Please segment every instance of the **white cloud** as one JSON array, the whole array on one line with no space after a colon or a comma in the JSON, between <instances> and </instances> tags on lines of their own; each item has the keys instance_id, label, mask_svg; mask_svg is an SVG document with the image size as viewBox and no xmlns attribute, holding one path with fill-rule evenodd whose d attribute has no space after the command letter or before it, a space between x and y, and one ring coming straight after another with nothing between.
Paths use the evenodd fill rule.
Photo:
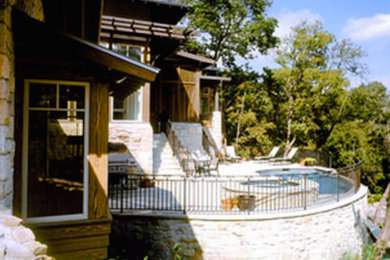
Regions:
<instances>
[{"instance_id":1,"label":"white cloud","mask_svg":"<svg viewBox=\"0 0 390 260\"><path fill-rule=\"evenodd\" d=\"M362 18L357 19L353 18L348 19L347 24L343 29L342 32L345 36L354 40L369 40L378 38L385 37L385 36L390 37L390 14L376 14L375 16Z\"/></svg>"},{"instance_id":2,"label":"white cloud","mask_svg":"<svg viewBox=\"0 0 390 260\"><path fill-rule=\"evenodd\" d=\"M297 26L300 22L306 21L310 23L312 23L317 20L322 20L320 15L315 13L314 13L308 9L304 9L295 11L291 11L287 9L284 9L279 13L273 16L278 20L278 27L275 31L275 35L279 37L284 37L291 33L291 27Z\"/></svg>"}]
</instances>

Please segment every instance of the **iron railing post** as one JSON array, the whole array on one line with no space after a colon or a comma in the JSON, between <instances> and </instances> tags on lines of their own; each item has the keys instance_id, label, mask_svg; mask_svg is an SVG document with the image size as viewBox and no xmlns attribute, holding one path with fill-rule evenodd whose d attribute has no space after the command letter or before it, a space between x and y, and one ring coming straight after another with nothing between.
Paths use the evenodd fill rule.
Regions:
<instances>
[{"instance_id":1,"label":"iron railing post","mask_svg":"<svg viewBox=\"0 0 390 260\"><path fill-rule=\"evenodd\" d=\"M247 181L248 186L247 184L248 190L248 194L246 199L247 201L246 200L247 204L246 202L247 205L245 205L248 206L248 210L247 208L248 215L250 215L250 206L249 207L248 205L250 205L250 186L251 186L250 183L250 176L248 176L248 183Z\"/></svg>"},{"instance_id":2,"label":"iron railing post","mask_svg":"<svg viewBox=\"0 0 390 260\"><path fill-rule=\"evenodd\" d=\"M306 203L307 199L307 176L308 175L304 174L304 210L308 209L307 208L307 201Z\"/></svg>"},{"instance_id":3,"label":"iron railing post","mask_svg":"<svg viewBox=\"0 0 390 260\"><path fill-rule=\"evenodd\" d=\"M337 179L336 190L337 194L336 197L336 201L339 202L339 197L340 195L339 188L340 174L338 170L337 172Z\"/></svg>"},{"instance_id":4,"label":"iron railing post","mask_svg":"<svg viewBox=\"0 0 390 260\"><path fill-rule=\"evenodd\" d=\"M120 182L121 183L120 186L120 212L123 213L123 201L124 197L123 195L124 189L123 180L124 182L123 178Z\"/></svg>"},{"instance_id":5,"label":"iron railing post","mask_svg":"<svg viewBox=\"0 0 390 260\"><path fill-rule=\"evenodd\" d=\"M355 193L357 192L360 187L361 170L361 163L359 162L356 169L355 170Z\"/></svg>"},{"instance_id":6,"label":"iron railing post","mask_svg":"<svg viewBox=\"0 0 390 260\"><path fill-rule=\"evenodd\" d=\"M187 203L186 204L187 196L187 178L188 177L184 176L183 183L183 188L184 192L183 197L183 214L187 214L186 213L187 209L186 211Z\"/></svg>"}]
</instances>

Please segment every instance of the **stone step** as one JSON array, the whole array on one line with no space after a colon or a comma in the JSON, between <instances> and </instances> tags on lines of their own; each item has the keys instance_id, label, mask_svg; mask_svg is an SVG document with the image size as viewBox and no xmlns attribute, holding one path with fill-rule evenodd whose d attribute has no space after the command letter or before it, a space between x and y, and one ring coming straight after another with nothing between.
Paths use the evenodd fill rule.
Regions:
<instances>
[{"instance_id":1,"label":"stone step","mask_svg":"<svg viewBox=\"0 0 390 260\"><path fill-rule=\"evenodd\" d=\"M176 158L173 154L172 150L164 134L154 134L153 151L153 171L155 174L180 175L184 174L179 163Z\"/></svg>"}]
</instances>

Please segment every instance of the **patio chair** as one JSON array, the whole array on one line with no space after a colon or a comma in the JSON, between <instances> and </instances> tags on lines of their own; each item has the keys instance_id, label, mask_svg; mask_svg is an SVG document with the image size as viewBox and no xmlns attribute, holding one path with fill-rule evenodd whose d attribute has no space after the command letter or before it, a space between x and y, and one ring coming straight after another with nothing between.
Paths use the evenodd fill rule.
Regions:
<instances>
[{"instance_id":1,"label":"patio chair","mask_svg":"<svg viewBox=\"0 0 390 260\"><path fill-rule=\"evenodd\" d=\"M219 159L217 158L213 158L210 163L209 167L208 171L209 169L209 176L213 170L214 171L216 172L218 176L220 176L218 168L219 166Z\"/></svg>"},{"instance_id":2,"label":"patio chair","mask_svg":"<svg viewBox=\"0 0 390 260\"><path fill-rule=\"evenodd\" d=\"M298 150L298 148L297 147L293 147L290 151L286 157L278 157L269 159L269 162L276 164L279 163L286 163L291 162L292 159Z\"/></svg>"},{"instance_id":3,"label":"patio chair","mask_svg":"<svg viewBox=\"0 0 390 260\"><path fill-rule=\"evenodd\" d=\"M196 167L196 163L195 160L191 159L183 159L183 169L186 175L186 176L190 176L195 174L197 171Z\"/></svg>"},{"instance_id":4,"label":"patio chair","mask_svg":"<svg viewBox=\"0 0 390 260\"><path fill-rule=\"evenodd\" d=\"M237 156L235 152L234 146L226 146L226 152L227 158L225 158L229 161L231 161L236 162L241 160L241 157Z\"/></svg>"},{"instance_id":5,"label":"patio chair","mask_svg":"<svg viewBox=\"0 0 390 260\"><path fill-rule=\"evenodd\" d=\"M277 146L273 147L273 148L268 155L262 156L258 156L253 159L261 161L272 159L270 158L275 158L277 153L278 152L280 148L279 146Z\"/></svg>"}]
</instances>

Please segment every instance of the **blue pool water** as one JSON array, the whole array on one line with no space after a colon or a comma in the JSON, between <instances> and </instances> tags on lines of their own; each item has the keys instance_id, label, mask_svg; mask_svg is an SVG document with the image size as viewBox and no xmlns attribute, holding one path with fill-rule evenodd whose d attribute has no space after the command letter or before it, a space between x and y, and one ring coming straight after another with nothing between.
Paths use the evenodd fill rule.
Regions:
<instances>
[{"instance_id":1,"label":"blue pool water","mask_svg":"<svg viewBox=\"0 0 390 260\"><path fill-rule=\"evenodd\" d=\"M307 180L311 180L317 182L319 185L319 194L323 195L327 194L331 194L344 193L348 191L352 188L353 184L345 179L343 178L337 178L337 176L332 175L328 172L317 169L307 169L288 168L284 169L268 170L256 171L261 176L274 176L279 177L283 180L292 182L296 179L301 179L305 175L307 176ZM261 183L255 181L249 185L251 185L260 187ZM273 183L273 186L276 187L276 183ZM286 185L281 183L280 185Z\"/></svg>"}]
</instances>

